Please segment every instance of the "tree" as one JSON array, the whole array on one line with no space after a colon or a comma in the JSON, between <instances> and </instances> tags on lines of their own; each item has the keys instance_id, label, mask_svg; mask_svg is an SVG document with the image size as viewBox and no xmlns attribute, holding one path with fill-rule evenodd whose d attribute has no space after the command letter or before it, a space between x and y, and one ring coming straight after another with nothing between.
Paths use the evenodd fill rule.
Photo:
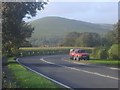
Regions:
<instances>
[{"instance_id":1,"label":"tree","mask_svg":"<svg viewBox=\"0 0 120 90\"><path fill-rule=\"evenodd\" d=\"M26 24L23 20L24 16L25 17L29 18L35 16L37 11L37 10L41 10L44 9L44 4L45 6L46 2L36 2L38 3L34 2L3 2L2 5L2 51L4 55L4 53L7 54L12 55L13 53L13 51L17 51L19 48L25 41L26 43L26 38L29 38L31 35L34 29L35 28L33 28L29 25ZM17 49L17 50L13 50L13 49Z\"/></svg>"},{"instance_id":2,"label":"tree","mask_svg":"<svg viewBox=\"0 0 120 90\"><path fill-rule=\"evenodd\" d=\"M105 36L106 41L107 41L106 45L110 46L115 42L113 37L114 37L113 31L109 31Z\"/></svg>"},{"instance_id":3,"label":"tree","mask_svg":"<svg viewBox=\"0 0 120 90\"><path fill-rule=\"evenodd\" d=\"M120 44L120 20L118 20L118 23L114 25L114 32L113 30L114 34L114 38L116 42L114 43L119 44Z\"/></svg>"},{"instance_id":4,"label":"tree","mask_svg":"<svg viewBox=\"0 0 120 90\"><path fill-rule=\"evenodd\" d=\"M100 44L100 39L101 41L99 34L95 33L85 32L86 33L82 33L79 38L76 39L76 41L75 45L78 46L90 47L99 46Z\"/></svg>"},{"instance_id":5,"label":"tree","mask_svg":"<svg viewBox=\"0 0 120 90\"><path fill-rule=\"evenodd\" d=\"M74 46L75 45L75 41L80 35L80 33L74 32L70 32L70 34L69 32L63 41L61 45L64 46Z\"/></svg>"},{"instance_id":6,"label":"tree","mask_svg":"<svg viewBox=\"0 0 120 90\"><path fill-rule=\"evenodd\" d=\"M116 44L113 44L108 51L109 55L109 59L120 59L120 57L119 53L118 53L120 49L119 48L120 45Z\"/></svg>"},{"instance_id":7,"label":"tree","mask_svg":"<svg viewBox=\"0 0 120 90\"><path fill-rule=\"evenodd\" d=\"M113 30L108 32L105 36L105 37L107 41L107 43L105 43L109 46L113 46L111 45L120 43L120 35L119 37L120 33L120 19L117 24L114 25Z\"/></svg>"}]
</instances>

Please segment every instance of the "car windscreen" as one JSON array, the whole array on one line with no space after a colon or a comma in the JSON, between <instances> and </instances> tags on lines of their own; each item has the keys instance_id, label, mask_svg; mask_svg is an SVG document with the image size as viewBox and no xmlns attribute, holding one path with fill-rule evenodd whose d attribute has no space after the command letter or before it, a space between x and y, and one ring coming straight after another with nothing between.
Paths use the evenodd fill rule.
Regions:
<instances>
[{"instance_id":1,"label":"car windscreen","mask_svg":"<svg viewBox=\"0 0 120 90\"><path fill-rule=\"evenodd\" d=\"M86 53L86 51L84 50L79 50L75 53Z\"/></svg>"}]
</instances>

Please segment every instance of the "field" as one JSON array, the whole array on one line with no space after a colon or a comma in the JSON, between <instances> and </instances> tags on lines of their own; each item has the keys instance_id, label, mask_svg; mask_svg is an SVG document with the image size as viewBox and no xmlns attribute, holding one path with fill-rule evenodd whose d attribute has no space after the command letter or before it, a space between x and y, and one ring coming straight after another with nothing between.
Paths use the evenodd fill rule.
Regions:
<instances>
[{"instance_id":1,"label":"field","mask_svg":"<svg viewBox=\"0 0 120 90\"><path fill-rule=\"evenodd\" d=\"M92 51L96 48L86 47L23 47L25 48L21 47L20 50L20 55L23 56L28 56L41 55L49 55L62 54L69 54L69 50L73 48L76 48L85 49L87 52L92 53Z\"/></svg>"}]
</instances>

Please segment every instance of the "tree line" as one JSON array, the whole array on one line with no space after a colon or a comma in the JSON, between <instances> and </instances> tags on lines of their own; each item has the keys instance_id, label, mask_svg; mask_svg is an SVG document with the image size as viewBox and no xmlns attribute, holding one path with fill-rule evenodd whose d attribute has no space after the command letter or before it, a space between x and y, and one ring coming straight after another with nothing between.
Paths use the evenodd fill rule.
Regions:
<instances>
[{"instance_id":1,"label":"tree line","mask_svg":"<svg viewBox=\"0 0 120 90\"><path fill-rule=\"evenodd\" d=\"M99 34L91 32L77 33L79 32L70 32L65 38L62 42L62 44L60 45L65 46L77 46L88 47L92 47L99 46L100 45L100 41L101 39Z\"/></svg>"},{"instance_id":2,"label":"tree line","mask_svg":"<svg viewBox=\"0 0 120 90\"><path fill-rule=\"evenodd\" d=\"M106 46L111 46L113 44L118 44L118 24L114 25L114 26L113 30L108 32L107 34L101 35L97 33L91 32L77 33L79 32L72 32L68 33L64 39L61 43L62 46L76 46L91 47Z\"/></svg>"},{"instance_id":3,"label":"tree line","mask_svg":"<svg viewBox=\"0 0 120 90\"><path fill-rule=\"evenodd\" d=\"M29 42L32 44L33 47L46 47L44 46L52 47L59 46L61 42L63 39L62 37L55 36L53 37L48 38L44 37L38 38L33 38L33 37L29 39ZM26 45L27 47L30 46L32 45L30 45Z\"/></svg>"},{"instance_id":4,"label":"tree line","mask_svg":"<svg viewBox=\"0 0 120 90\"><path fill-rule=\"evenodd\" d=\"M86 47L94 47L96 48L92 54L92 57L96 59L120 59L119 52L118 54L120 43L120 19L116 25L115 23L113 30L103 35L99 35L98 33L88 32L80 33L76 32L72 32L68 33L64 39L61 43L61 46L71 46L75 47L73 46Z\"/></svg>"}]
</instances>

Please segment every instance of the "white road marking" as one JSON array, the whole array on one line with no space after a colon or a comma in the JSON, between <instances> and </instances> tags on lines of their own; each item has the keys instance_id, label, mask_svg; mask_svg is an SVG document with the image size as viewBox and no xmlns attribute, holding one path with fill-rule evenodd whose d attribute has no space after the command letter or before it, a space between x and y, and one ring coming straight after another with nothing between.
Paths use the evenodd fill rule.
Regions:
<instances>
[{"instance_id":1,"label":"white road marking","mask_svg":"<svg viewBox=\"0 0 120 90\"><path fill-rule=\"evenodd\" d=\"M62 59L63 61L70 62L77 64L87 65L88 64L81 63L79 62L78 64L78 62L65 60Z\"/></svg>"},{"instance_id":2,"label":"white road marking","mask_svg":"<svg viewBox=\"0 0 120 90\"><path fill-rule=\"evenodd\" d=\"M116 70L120 70L120 68L118 68L110 67L110 69Z\"/></svg>"},{"instance_id":3,"label":"white road marking","mask_svg":"<svg viewBox=\"0 0 120 90\"><path fill-rule=\"evenodd\" d=\"M70 62L77 64L88 65L90 64L79 63L81 62L72 61L66 60L62 58L63 61ZM99 67L103 67L108 68L114 70L120 70L120 68L111 67L103 66L99 66ZM91 65L93 66L97 66L98 67L97 65Z\"/></svg>"},{"instance_id":4,"label":"white road marking","mask_svg":"<svg viewBox=\"0 0 120 90\"><path fill-rule=\"evenodd\" d=\"M45 61L43 58L39 60L41 60L41 61L51 64L56 64L51 62Z\"/></svg>"},{"instance_id":5,"label":"white road marking","mask_svg":"<svg viewBox=\"0 0 120 90\"><path fill-rule=\"evenodd\" d=\"M44 74L38 72L24 65L19 62L19 58L17 58L16 61L20 64L24 66L26 68L33 72L46 78L49 79L49 80L54 82L66 88L68 88L72 89L72 88L68 86L57 81L49 77L44 75ZM54 64L55 63L48 62L41 59L41 61L43 61L50 64Z\"/></svg>"},{"instance_id":6,"label":"white road marking","mask_svg":"<svg viewBox=\"0 0 120 90\"><path fill-rule=\"evenodd\" d=\"M75 68L62 65L60 65L50 62L47 61L42 58L40 60L47 63L52 64L54 64L58 66L70 69L78 71L81 71L87 73L96 75L108 78L114 79L118 80L118 78L107 75L102 74L95 72L93 72L85 70Z\"/></svg>"}]
</instances>

